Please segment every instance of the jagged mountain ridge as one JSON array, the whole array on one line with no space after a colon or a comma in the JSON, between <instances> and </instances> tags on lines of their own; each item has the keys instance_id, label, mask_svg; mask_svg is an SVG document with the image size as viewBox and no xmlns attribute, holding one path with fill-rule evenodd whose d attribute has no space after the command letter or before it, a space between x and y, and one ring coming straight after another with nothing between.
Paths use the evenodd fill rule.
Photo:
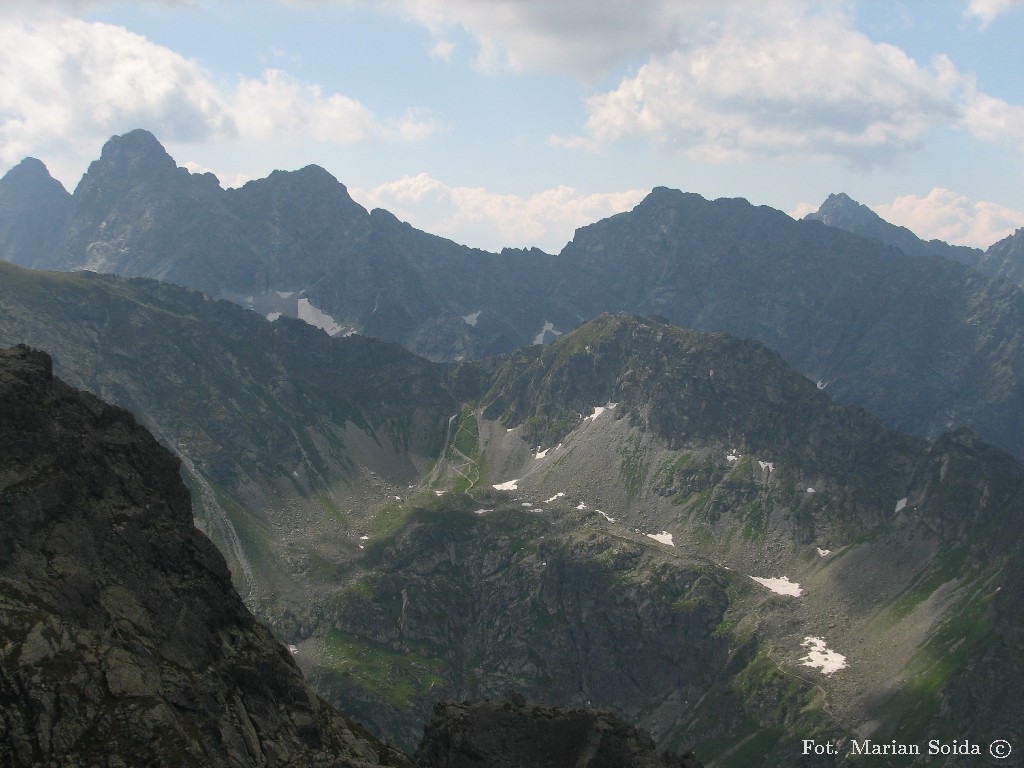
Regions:
<instances>
[{"instance_id":1,"label":"jagged mountain ridge","mask_svg":"<svg viewBox=\"0 0 1024 768\"><path fill-rule=\"evenodd\" d=\"M384 211L367 212L351 201L344 187L318 167L274 175L236 190L222 190L210 175L193 175L178 167L150 133L135 131L110 141L72 196L70 217L56 249L39 248L29 261L23 240L3 240L0 253L37 266L101 269L180 282L262 311L303 316L339 334L353 330L390 339L435 359L477 358L512 350L539 337L547 340L604 311L662 315L676 325L755 338L778 351L791 366L828 386L836 400L868 408L896 428L929 438L961 424L1020 455L1024 452L1024 386L1019 368L1024 301L1017 287L944 260L912 255L816 222L794 222L784 214L738 200L710 201L659 187L635 209L581 229L557 257L531 250L484 253L417 231Z\"/></svg>"},{"instance_id":2,"label":"jagged mountain ridge","mask_svg":"<svg viewBox=\"0 0 1024 768\"><path fill-rule=\"evenodd\" d=\"M1024 250L1021 246L1020 230L983 250L962 246L955 246L936 239L925 241L918 237L907 228L890 224L866 206L855 201L843 193L831 194L816 211L805 216L804 220L815 220L846 231L874 239L897 248L908 254L925 255L952 260L967 265L987 275L1004 277L1018 285L1024 285Z\"/></svg>"},{"instance_id":3,"label":"jagged mountain ridge","mask_svg":"<svg viewBox=\"0 0 1024 768\"><path fill-rule=\"evenodd\" d=\"M886 221L868 207L854 200L844 193L830 194L816 212L805 215L804 220L814 220L849 232L876 239L881 242L895 247L908 254L932 256L952 260L980 270L991 275L1002 274L997 270L989 270L983 266L985 252L980 249L963 246L955 246L937 239L925 241L905 227L894 225Z\"/></svg>"},{"instance_id":4,"label":"jagged mountain ridge","mask_svg":"<svg viewBox=\"0 0 1024 768\"><path fill-rule=\"evenodd\" d=\"M1020 465L960 433L932 445L892 434L865 415L832 404L814 384L786 370L780 358L753 342L682 331L656 321L606 316L551 345L504 358L443 368L371 339L339 339L283 318L272 324L227 302L147 280L29 272L4 266L5 341L11 335L33 333L33 343L57 346L57 361L79 376L93 376L115 397L134 397L166 437L192 421L197 400L215 406L190 440L168 443L198 460L218 448L194 439L235 440L235 434L274 432L273 413L259 406L295 388L310 408L291 407L291 426L321 453L346 452L355 468L340 461L319 469L332 494L352 501L323 506L311 483L293 483L281 449L301 456L302 441L290 432L291 447L257 452L240 464L246 476L279 476L279 524L266 529L260 573L278 597L257 606L321 690L378 728L413 743L413 733L437 696L494 695L510 683L553 702L576 705L596 693L611 700L593 702L635 715L662 743L708 747L721 764L777 764L787 743L801 733L837 736L864 724L867 691L892 702L887 685L901 674L913 685L902 703L925 729L929 710L966 679L964 669L987 658L992 680L1014 668L992 641L989 626L1016 625L1002 611L1017 598L1008 580L1019 530ZM381 445L405 445L383 423L404 424L403 413L412 405L434 414L420 439L408 441L409 468L382 482L359 482L378 469L371 435L352 442L349 421L369 424ZM852 672L833 683L799 684L802 632L848 637ZM601 677L615 654L615 634L637 621L635 635L669 650L663 660L634 653L620 667L639 664L635 676L655 675L657 683L634 687ZM687 707L672 696L671 666L722 671ZM790 606L746 577L787 575L821 595ZM254 505L245 484L221 488L233 513L226 521L258 528L267 511ZM997 702L965 683L982 734L1015 701L1012 687ZM986 630L955 646L940 634L970 603ZM926 687L914 659L924 652L945 660L938 687ZM829 710L807 706L821 689L850 704L837 722ZM527 637L558 637L543 665L530 658ZM902 645L874 655L892 627L913 628ZM720 739L752 740L751 751L725 759ZM491 488L518 477L521 483L509 498ZM414 700L423 712L403 715L394 703ZM347 437L328 452L322 441L339 431ZM196 375L183 380L184 360L194 356ZM707 590L687 597L681 585L703 583ZM645 534L673 534L674 548ZM331 406L333 396L359 407ZM837 557L817 555L815 548L835 550Z\"/></svg>"}]
</instances>

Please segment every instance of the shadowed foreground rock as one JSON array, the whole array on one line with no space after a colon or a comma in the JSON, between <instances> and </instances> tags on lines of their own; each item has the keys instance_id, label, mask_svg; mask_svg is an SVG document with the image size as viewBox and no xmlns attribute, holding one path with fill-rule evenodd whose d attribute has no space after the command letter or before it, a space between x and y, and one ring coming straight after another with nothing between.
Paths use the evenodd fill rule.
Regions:
<instances>
[{"instance_id":1,"label":"shadowed foreground rock","mask_svg":"<svg viewBox=\"0 0 1024 768\"><path fill-rule=\"evenodd\" d=\"M408 765L409 760L333 710L309 689L287 651L250 615L233 587L223 557L193 525L189 495L178 473L178 462L125 412L54 379L49 356L20 346L0 354L0 766L232 766L353 766Z\"/></svg>"},{"instance_id":2,"label":"shadowed foreground rock","mask_svg":"<svg viewBox=\"0 0 1024 768\"><path fill-rule=\"evenodd\" d=\"M415 756L417 768L702 768L691 753L680 757L668 752L658 753L652 739L646 731L627 724L611 712L588 709L551 708L515 696L510 701L487 701L475 703L441 702L435 708L433 718L426 728L423 741Z\"/></svg>"}]
</instances>

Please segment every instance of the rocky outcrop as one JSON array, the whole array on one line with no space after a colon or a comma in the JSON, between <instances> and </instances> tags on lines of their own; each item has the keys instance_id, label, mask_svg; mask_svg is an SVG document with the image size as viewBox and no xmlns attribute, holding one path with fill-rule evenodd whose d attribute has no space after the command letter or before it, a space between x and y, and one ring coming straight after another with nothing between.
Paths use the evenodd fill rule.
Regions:
<instances>
[{"instance_id":1,"label":"rocky outcrop","mask_svg":"<svg viewBox=\"0 0 1024 768\"><path fill-rule=\"evenodd\" d=\"M189 494L179 475L179 463L126 413L54 379L49 356L20 346L0 354L0 514L3 533L0 539L0 766L341 766L408 765L407 759L331 709L308 688L289 653L251 616L232 586L223 557L192 524Z\"/></svg>"},{"instance_id":2,"label":"rocky outcrop","mask_svg":"<svg viewBox=\"0 0 1024 768\"><path fill-rule=\"evenodd\" d=\"M415 756L418 768L586 768L702 768L691 753L681 756L667 752L659 753L647 732L627 724L614 713L587 708L563 709L544 706L514 695L509 700L472 703L441 702L435 708L433 717L426 727L423 741Z\"/></svg>"}]
</instances>

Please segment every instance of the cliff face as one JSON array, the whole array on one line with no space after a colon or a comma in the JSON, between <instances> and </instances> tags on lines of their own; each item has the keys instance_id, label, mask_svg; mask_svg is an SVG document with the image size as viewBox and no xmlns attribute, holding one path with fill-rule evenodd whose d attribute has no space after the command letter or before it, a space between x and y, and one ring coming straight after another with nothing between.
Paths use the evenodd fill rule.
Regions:
<instances>
[{"instance_id":1,"label":"cliff face","mask_svg":"<svg viewBox=\"0 0 1024 768\"><path fill-rule=\"evenodd\" d=\"M407 764L405 759L329 708L305 684L289 653L252 617L233 588L223 557L192 524L189 495L178 473L178 462L126 413L53 378L49 356L20 346L0 355L0 521L0 765L346 766Z\"/></svg>"}]
</instances>

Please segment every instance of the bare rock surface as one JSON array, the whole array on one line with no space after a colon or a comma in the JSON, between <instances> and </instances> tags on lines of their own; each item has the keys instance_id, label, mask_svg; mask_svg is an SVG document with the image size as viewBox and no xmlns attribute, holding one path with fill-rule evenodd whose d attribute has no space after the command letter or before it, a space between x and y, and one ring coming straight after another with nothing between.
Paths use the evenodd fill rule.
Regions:
<instances>
[{"instance_id":1,"label":"bare rock surface","mask_svg":"<svg viewBox=\"0 0 1024 768\"><path fill-rule=\"evenodd\" d=\"M24 347L0 352L0 645L0 765L7 766L311 766L409 765L406 758L333 710L309 689L289 653L247 610L232 585L223 557L193 525L189 495L179 475L179 462L127 413L54 379L49 356Z\"/></svg>"}]
</instances>

